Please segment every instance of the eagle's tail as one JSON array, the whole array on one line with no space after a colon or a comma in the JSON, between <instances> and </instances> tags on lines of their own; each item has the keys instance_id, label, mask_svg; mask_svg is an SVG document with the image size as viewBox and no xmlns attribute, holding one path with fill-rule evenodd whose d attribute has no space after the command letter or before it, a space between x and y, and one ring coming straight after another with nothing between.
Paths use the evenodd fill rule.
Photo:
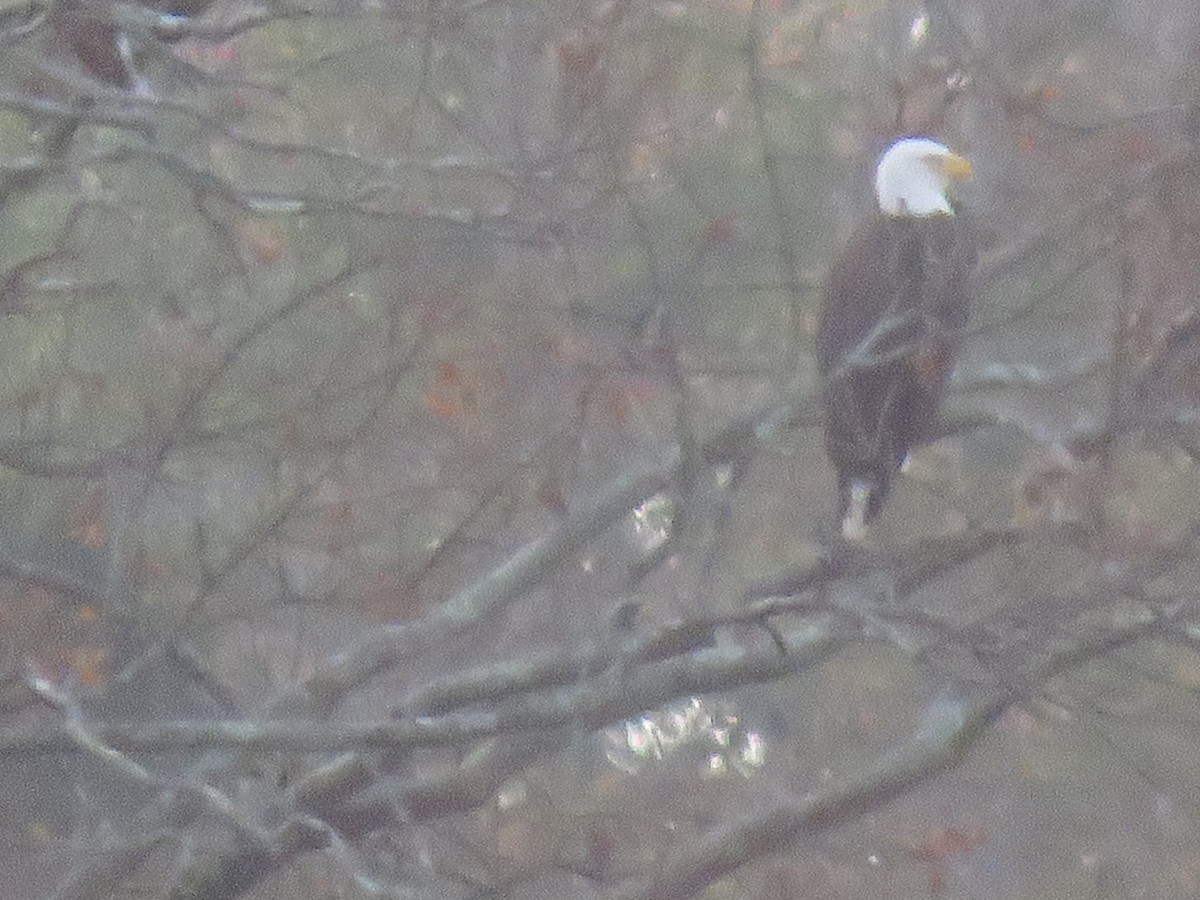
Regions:
<instances>
[{"instance_id":1,"label":"eagle's tail","mask_svg":"<svg viewBox=\"0 0 1200 900\"><path fill-rule=\"evenodd\" d=\"M864 475L860 474L843 476L839 481L841 520L841 534L846 541L861 541L866 535L867 523L879 515L890 487L890 472L885 471Z\"/></svg>"}]
</instances>

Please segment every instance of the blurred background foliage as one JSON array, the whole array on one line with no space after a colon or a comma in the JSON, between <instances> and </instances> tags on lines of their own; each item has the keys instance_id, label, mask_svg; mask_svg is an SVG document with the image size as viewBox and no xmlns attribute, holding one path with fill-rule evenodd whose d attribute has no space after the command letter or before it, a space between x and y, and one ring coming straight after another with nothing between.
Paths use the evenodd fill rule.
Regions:
<instances>
[{"instance_id":1,"label":"blurred background foliage","mask_svg":"<svg viewBox=\"0 0 1200 900\"><path fill-rule=\"evenodd\" d=\"M1061 897L1194 896L1200 884L1195 626L1200 386L1200 9L1188 0L927 0L561 0L167 1L5 0L0 8L0 563L0 785L0 897ZM877 154L899 134L931 134L972 158L977 177L960 198L983 236L975 308L942 439L914 455L869 545L844 561L833 546L834 476L822 453L812 347L822 279L837 246L871 208L870 176ZM720 842L722 828L865 776L952 690L984 684L1009 691L969 756L917 780L903 797L870 784L854 814L794 831L781 844ZM461 734L386 749L352 728L381 720L461 727ZM230 722L281 728L245 743L249 730L170 744L156 726ZM710 872L657 893L646 880L715 846ZM1103 630L1133 634L1043 671L1037 662ZM746 653L747 670L721 669L722 653ZM791 604L750 615L765 596Z\"/></svg>"}]
</instances>

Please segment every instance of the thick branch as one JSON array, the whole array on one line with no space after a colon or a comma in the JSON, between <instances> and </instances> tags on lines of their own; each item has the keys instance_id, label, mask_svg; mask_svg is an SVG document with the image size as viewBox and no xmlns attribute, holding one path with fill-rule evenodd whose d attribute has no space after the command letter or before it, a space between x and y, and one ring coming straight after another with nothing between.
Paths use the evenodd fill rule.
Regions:
<instances>
[{"instance_id":1,"label":"thick branch","mask_svg":"<svg viewBox=\"0 0 1200 900\"><path fill-rule=\"evenodd\" d=\"M958 764L986 733L988 724L1013 703L1038 690L1048 677L1158 630L1165 620L1148 612L1144 617L1123 617L1109 626L1057 642L1050 651L1032 655L1014 683L1000 683L985 687L966 685L933 701L913 735L880 757L876 763L845 781L735 823L685 849L679 858L664 867L652 881L628 886L610 895L616 900L684 900L741 867L879 807Z\"/></svg>"}]
</instances>

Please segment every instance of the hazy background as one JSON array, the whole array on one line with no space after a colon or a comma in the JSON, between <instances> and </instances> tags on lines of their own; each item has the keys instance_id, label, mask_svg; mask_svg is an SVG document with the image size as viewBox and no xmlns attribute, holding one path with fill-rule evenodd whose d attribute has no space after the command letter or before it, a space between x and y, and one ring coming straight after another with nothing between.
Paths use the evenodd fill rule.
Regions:
<instances>
[{"instance_id":1,"label":"hazy background","mask_svg":"<svg viewBox=\"0 0 1200 900\"><path fill-rule=\"evenodd\" d=\"M354 898L1172 898L1200 893L1200 591L1200 7L1188 0L616 2L182 0L174 4L6 0L0 12L0 898ZM977 177L959 195L982 235L976 304L940 441L915 454L867 548L831 555L836 491L821 445L812 344L821 282L836 247L871 206L870 170L893 137L934 135L973 160Z\"/></svg>"}]
</instances>

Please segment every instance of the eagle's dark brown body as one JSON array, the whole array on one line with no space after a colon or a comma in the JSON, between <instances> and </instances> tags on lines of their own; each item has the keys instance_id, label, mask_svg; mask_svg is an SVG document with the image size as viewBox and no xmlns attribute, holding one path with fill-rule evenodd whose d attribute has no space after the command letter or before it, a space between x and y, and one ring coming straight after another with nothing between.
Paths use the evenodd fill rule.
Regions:
<instances>
[{"instance_id":1,"label":"eagle's dark brown body","mask_svg":"<svg viewBox=\"0 0 1200 900\"><path fill-rule=\"evenodd\" d=\"M939 403L969 311L968 277L976 256L968 225L961 216L941 214L918 217L877 214L856 231L832 267L825 291L817 342L827 451L839 474L840 513L845 517L854 485L869 492L863 518L878 515L895 474L910 449L932 438Z\"/></svg>"}]
</instances>

